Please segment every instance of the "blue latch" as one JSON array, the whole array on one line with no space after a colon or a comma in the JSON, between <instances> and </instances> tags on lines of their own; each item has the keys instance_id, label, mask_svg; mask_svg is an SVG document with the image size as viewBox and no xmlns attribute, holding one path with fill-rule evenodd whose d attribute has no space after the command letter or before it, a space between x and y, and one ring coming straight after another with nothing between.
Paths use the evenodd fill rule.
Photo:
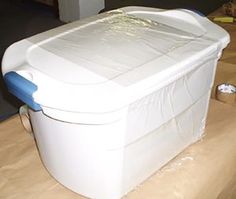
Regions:
<instances>
[{"instance_id":1,"label":"blue latch","mask_svg":"<svg viewBox=\"0 0 236 199\"><path fill-rule=\"evenodd\" d=\"M41 110L41 109L40 105L34 102L33 95L34 92L37 91L38 87L33 83L15 72L9 72L4 75L4 80L10 93L11 93L19 99L25 103L34 110L37 111Z\"/></svg>"}]
</instances>

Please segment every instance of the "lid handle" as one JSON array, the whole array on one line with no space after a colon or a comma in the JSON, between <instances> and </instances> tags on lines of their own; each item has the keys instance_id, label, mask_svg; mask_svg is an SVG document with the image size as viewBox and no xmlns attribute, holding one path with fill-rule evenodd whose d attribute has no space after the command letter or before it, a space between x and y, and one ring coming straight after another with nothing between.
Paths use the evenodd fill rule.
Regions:
<instances>
[{"instance_id":1,"label":"lid handle","mask_svg":"<svg viewBox=\"0 0 236 199\"><path fill-rule=\"evenodd\" d=\"M25 103L34 110L37 111L41 110L41 109L40 105L35 102L33 98L33 94L38 88L35 84L28 80L23 77L15 72L11 72L13 71L6 73L4 76L4 80L10 93L11 93L19 99Z\"/></svg>"},{"instance_id":2,"label":"lid handle","mask_svg":"<svg viewBox=\"0 0 236 199\"><path fill-rule=\"evenodd\" d=\"M140 7L131 7L133 6L129 7L122 8L122 10L129 14L131 14L138 17L142 17L148 19L179 29L193 34L197 36L201 36L205 34L206 33L206 29L204 28L204 24L203 24L206 19L206 17L201 16L195 12L189 10L183 9L178 9L168 10L152 8Z\"/></svg>"}]
</instances>

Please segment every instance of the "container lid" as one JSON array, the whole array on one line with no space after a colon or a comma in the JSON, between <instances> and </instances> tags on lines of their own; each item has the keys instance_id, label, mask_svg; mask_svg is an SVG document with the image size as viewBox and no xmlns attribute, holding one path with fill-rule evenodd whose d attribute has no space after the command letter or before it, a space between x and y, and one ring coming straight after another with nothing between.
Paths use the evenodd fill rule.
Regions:
<instances>
[{"instance_id":1,"label":"container lid","mask_svg":"<svg viewBox=\"0 0 236 199\"><path fill-rule=\"evenodd\" d=\"M141 7L126 7L121 9L108 12L83 20L74 22L34 36L14 44L6 51L3 61L3 73L14 71L38 87L33 94L33 100L45 110L49 108L72 112L81 112L90 113L114 111L143 96L154 87L159 86L187 71L204 60L216 57L229 41L229 36L225 31L205 18L191 11L181 9L173 10L165 10Z\"/></svg>"}]
</instances>

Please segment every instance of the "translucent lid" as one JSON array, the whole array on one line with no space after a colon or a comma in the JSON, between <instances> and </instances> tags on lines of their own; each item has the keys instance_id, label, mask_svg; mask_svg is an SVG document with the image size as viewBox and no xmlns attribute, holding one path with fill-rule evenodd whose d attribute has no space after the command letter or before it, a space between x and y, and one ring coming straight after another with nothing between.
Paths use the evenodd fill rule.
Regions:
<instances>
[{"instance_id":1,"label":"translucent lid","mask_svg":"<svg viewBox=\"0 0 236 199\"><path fill-rule=\"evenodd\" d=\"M118 10L104 14L102 17L88 23L80 24L77 22L68 26L64 26L63 32L45 33L32 37L28 40L36 45L28 51L28 63L34 68L58 80L69 83L78 84L91 84L100 83L110 79L122 84L122 82L116 81L117 78L138 68L142 67L151 62L166 57L168 60L168 54L187 45L198 37L194 32L190 33L183 30L178 25L175 27L164 24L160 21L156 21L145 18L145 15L137 16L134 14L121 10ZM162 69L163 65L156 65L156 70ZM203 39L203 46L205 46Z\"/></svg>"},{"instance_id":2,"label":"translucent lid","mask_svg":"<svg viewBox=\"0 0 236 199\"><path fill-rule=\"evenodd\" d=\"M13 71L27 80L24 85L32 85L30 101L40 105L45 113L56 118L66 117L65 110L70 115L77 112L90 113L107 112L116 110L143 97L152 91L168 84L204 62L218 59L222 49L230 42L228 33L204 17L190 11L181 9L173 10L163 10L154 8L136 7L126 7L62 26L21 41L14 44L8 48L3 57L2 68L3 74ZM56 112L65 111L56 116ZM11 76L22 79L15 74ZM17 83L13 85L19 87ZM21 90L26 89L22 86Z\"/></svg>"}]
</instances>

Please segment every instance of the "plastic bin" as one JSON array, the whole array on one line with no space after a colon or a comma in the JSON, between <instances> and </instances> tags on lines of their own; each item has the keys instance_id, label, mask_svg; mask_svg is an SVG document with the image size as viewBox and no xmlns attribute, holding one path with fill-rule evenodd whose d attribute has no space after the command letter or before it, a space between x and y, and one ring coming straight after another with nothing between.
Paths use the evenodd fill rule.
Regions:
<instances>
[{"instance_id":1,"label":"plastic bin","mask_svg":"<svg viewBox=\"0 0 236 199\"><path fill-rule=\"evenodd\" d=\"M50 173L61 183L72 190L90 198L107 199L116 199L121 197L150 176L190 144L200 139L204 131L210 93L213 83L217 62L224 48L229 42L229 35L221 28L211 22L207 18L190 11L181 9L173 10L165 10L141 7L125 7L66 25L34 36L16 43L7 49L3 59L2 69L8 90L31 107L30 116L36 140L43 163Z\"/></svg>"}]
</instances>

